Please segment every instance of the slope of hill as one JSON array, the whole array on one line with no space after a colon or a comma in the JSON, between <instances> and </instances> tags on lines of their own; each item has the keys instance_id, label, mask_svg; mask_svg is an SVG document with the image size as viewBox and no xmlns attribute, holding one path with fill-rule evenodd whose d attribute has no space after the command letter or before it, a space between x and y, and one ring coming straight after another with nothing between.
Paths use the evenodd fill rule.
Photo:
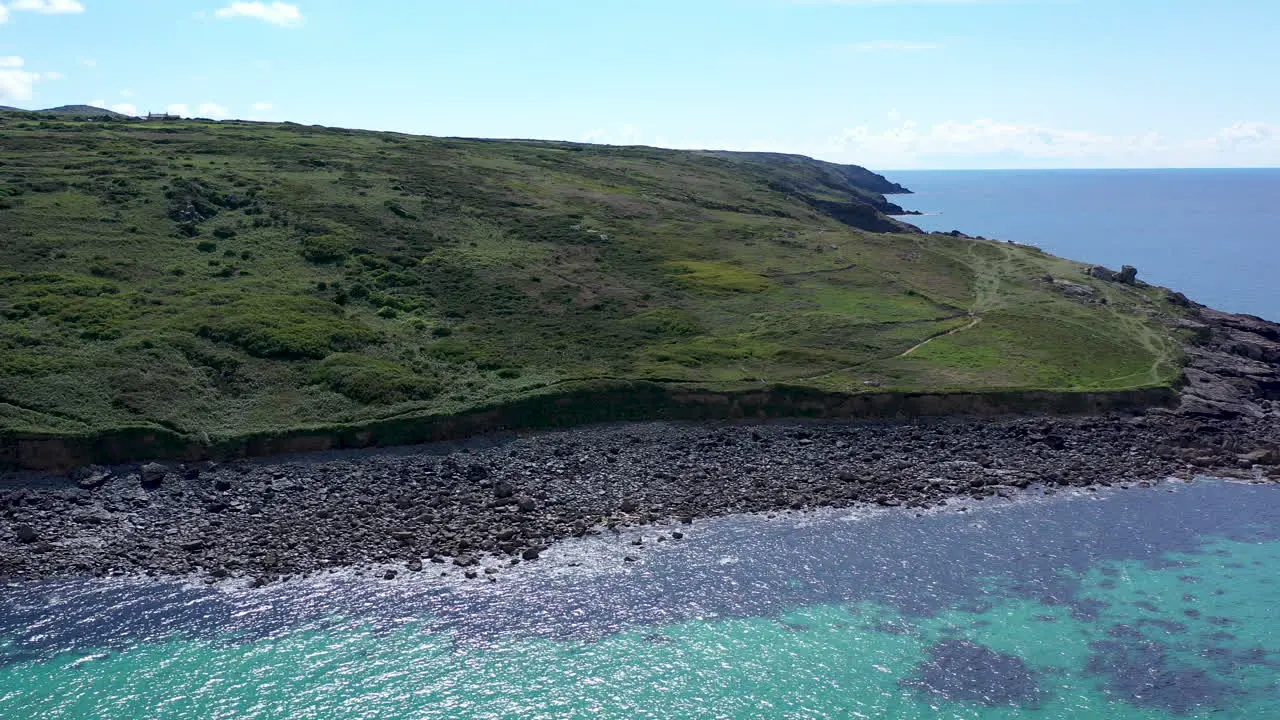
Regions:
<instances>
[{"instance_id":1,"label":"slope of hill","mask_svg":"<svg viewBox=\"0 0 1280 720\"><path fill-rule=\"evenodd\" d=\"M880 193L905 190L864 169L791 156L578 145L557 142L444 139L283 124L189 122L112 124L9 118L0 121L0 432L8 437L144 435L151 451L193 454L191 447L310 428L344 428L348 444L370 441L354 429L524 403L520 422L560 422L583 406L591 418L643 416L675 388L688 403L724 403L725 393L781 392L804 398L884 397L889 393L1094 392L1168 387L1180 375L1180 350L1169 323L1180 311L1163 289L1090 277L1085 266L1020 245L926 234L881 213L891 206ZM99 442L93 452L119 458L133 452ZM375 440L421 438L408 431Z\"/></svg>"},{"instance_id":2,"label":"slope of hill","mask_svg":"<svg viewBox=\"0 0 1280 720\"><path fill-rule=\"evenodd\" d=\"M43 114L63 115L67 116L90 117L95 117L108 116L120 118L126 118L131 116L111 110L88 105L68 105L34 111Z\"/></svg>"}]
</instances>

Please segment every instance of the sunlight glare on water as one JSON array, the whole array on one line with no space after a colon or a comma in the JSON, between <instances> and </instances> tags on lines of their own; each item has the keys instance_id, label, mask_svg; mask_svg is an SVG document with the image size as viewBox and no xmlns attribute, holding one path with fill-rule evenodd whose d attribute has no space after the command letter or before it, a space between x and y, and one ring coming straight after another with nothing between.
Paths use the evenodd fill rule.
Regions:
<instances>
[{"instance_id":1,"label":"sunlight glare on water","mask_svg":"<svg viewBox=\"0 0 1280 720\"><path fill-rule=\"evenodd\" d=\"M1280 488L1201 481L1193 485L987 506L918 518L899 512L728 519L696 524L687 541L649 552L641 563L621 565L602 542L566 546L494 584L456 588L419 578L391 583L350 577L298 582L261 590L212 590L167 583L88 581L10 587L0 598L0 715L6 718L679 718L1083 718L1280 717L1280 621L1271 609L1280 598ZM598 561L577 569L555 560L558 555Z\"/></svg>"}]
</instances>

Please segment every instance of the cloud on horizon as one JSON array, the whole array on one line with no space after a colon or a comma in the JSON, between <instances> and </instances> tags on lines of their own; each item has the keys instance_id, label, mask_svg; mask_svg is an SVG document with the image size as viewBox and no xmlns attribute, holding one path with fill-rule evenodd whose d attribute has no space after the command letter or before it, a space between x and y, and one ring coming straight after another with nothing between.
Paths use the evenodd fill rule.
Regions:
<instances>
[{"instance_id":1,"label":"cloud on horizon","mask_svg":"<svg viewBox=\"0 0 1280 720\"><path fill-rule=\"evenodd\" d=\"M789 0L792 5L805 5L818 6L822 5L839 6L863 6L867 7L880 6L937 5L968 5L991 4L1013 4L1021 2L1030 2L1034 0Z\"/></svg>"},{"instance_id":2,"label":"cloud on horizon","mask_svg":"<svg viewBox=\"0 0 1280 720\"><path fill-rule=\"evenodd\" d=\"M937 43L927 42L895 41L869 41L849 44L848 49L858 52L881 52L886 51L895 52L914 52L940 49L942 45Z\"/></svg>"},{"instance_id":3,"label":"cloud on horizon","mask_svg":"<svg viewBox=\"0 0 1280 720\"><path fill-rule=\"evenodd\" d=\"M41 14L78 14L83 13L87 10L80 0L13 0L10 5L11 10L19 11L35 12Z\"/></svg>"},{"instance_id":4,"label":"cloud on horizon","mask_svg":"<svg viewBox=\"0 0 1280 720\"><path fill-rule=\"evenodd\" d=\"M267 3L256 1L251 2L237 1L215 11L214 16L220 19L249 18L258 20L282 27L295 27L301 24L304 18L300 9L297 5L280 2Z\"/></svg>"}]
</instances>

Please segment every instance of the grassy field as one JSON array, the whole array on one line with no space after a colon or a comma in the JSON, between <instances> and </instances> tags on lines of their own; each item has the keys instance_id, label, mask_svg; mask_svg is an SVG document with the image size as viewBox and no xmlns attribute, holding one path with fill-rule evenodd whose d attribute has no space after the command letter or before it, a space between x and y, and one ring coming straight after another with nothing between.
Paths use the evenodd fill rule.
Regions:
<instances>
[{"instance_id":1,"label":"grassy field","mask_svg":"<svg viewBox=\"0 0 1280 720\"><path fill-rule=\"evenodd\" d=\"M1161 319L1175 312L1162 289L1102 282L1085 276L1084 266L1023 246L920 233L879 213L886 182L860 169L783 156L685 152L540 142L443 139L283 124L104 121L0 113L0 431L78 433L128 426L159 426L205 441L265 431L465 410L596 379L653 380L717 389L798 385L834 392L1019 389L1114 390L1169 384L1179 373L1178 345ZM1075 298L1045 276L1070 280L1094 294Z\"/></svg>"}]
</instances>

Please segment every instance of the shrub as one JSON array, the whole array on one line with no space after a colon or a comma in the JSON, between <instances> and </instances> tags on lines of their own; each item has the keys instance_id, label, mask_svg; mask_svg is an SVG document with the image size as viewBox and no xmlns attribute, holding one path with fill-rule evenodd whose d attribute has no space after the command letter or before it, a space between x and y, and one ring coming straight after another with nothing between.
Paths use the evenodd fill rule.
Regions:
<instances>
[{"instance_id":1,"label":"shrub","mask_svg":"<svg viewBox=\"0 0 1280 720\"><path fill-rule=\"evenodd\" d=\"M214 229L212 233L217 239L229 239L234 237L238 234L233 228L226 226L221 226Z\"/></svg>"},{"instance_id":2,"label":"shrub","mask_svg":"<svg viewBox=\"0 0 1280 720\"><path fill-rule=\"evenodd\" d=\"M355 350L380 338L375 330L344 318L338 306L310 298L265 295L241 298L231 303L202 309L192 320L197 335L216 341L230 343L257 357L286 359L321 358L336 352Z\"/></svg>"},{"instance_id":3,"label":"shrub","mask_svg":"<svg viewBox=\"0 0 1280 720\"><path fill-rule=\"evenodd\" d=\"M307 237L302 240L302 254L309 261L317 263L331 263L343 260L350 252L352 244L347 236L332 234L316 236Z\"/></svg>"},{"instance_id":4,"label":"shrub","mask_svg":"<svg viewBox=\"0 0 1280 720\"><path fill-rule=\"evenodd\" d=\"M646 334L667 337L680 337L698 335L703 331L701 324L693 314L677 308L664 307L655 309L627 319L625 324Z\"/></svg>"},{"instance_id":5,"label":"shrub","mask_svg":"<svg viewBox=\"0 0 1280 720\"><path fill-rule=\"evenodd\" d=\"M216 243L209 241L201 241L196 246L198 251L209 253L216 251L217 247Z\"/></svg>"},{"instance_id":6,"label":"shrub","mask_svg":"<svg viewBox=\"0 0 1280 720\"><path fill-rule=\"evenodd\" d=\"M312 374L312 382L322 385L363 404L388 404L410 400L426 400L439 392L439 385L434 380L422 376L399 364L358 354L342 353L329 356L320 362Z\"/></svg>"}]
</instances>

